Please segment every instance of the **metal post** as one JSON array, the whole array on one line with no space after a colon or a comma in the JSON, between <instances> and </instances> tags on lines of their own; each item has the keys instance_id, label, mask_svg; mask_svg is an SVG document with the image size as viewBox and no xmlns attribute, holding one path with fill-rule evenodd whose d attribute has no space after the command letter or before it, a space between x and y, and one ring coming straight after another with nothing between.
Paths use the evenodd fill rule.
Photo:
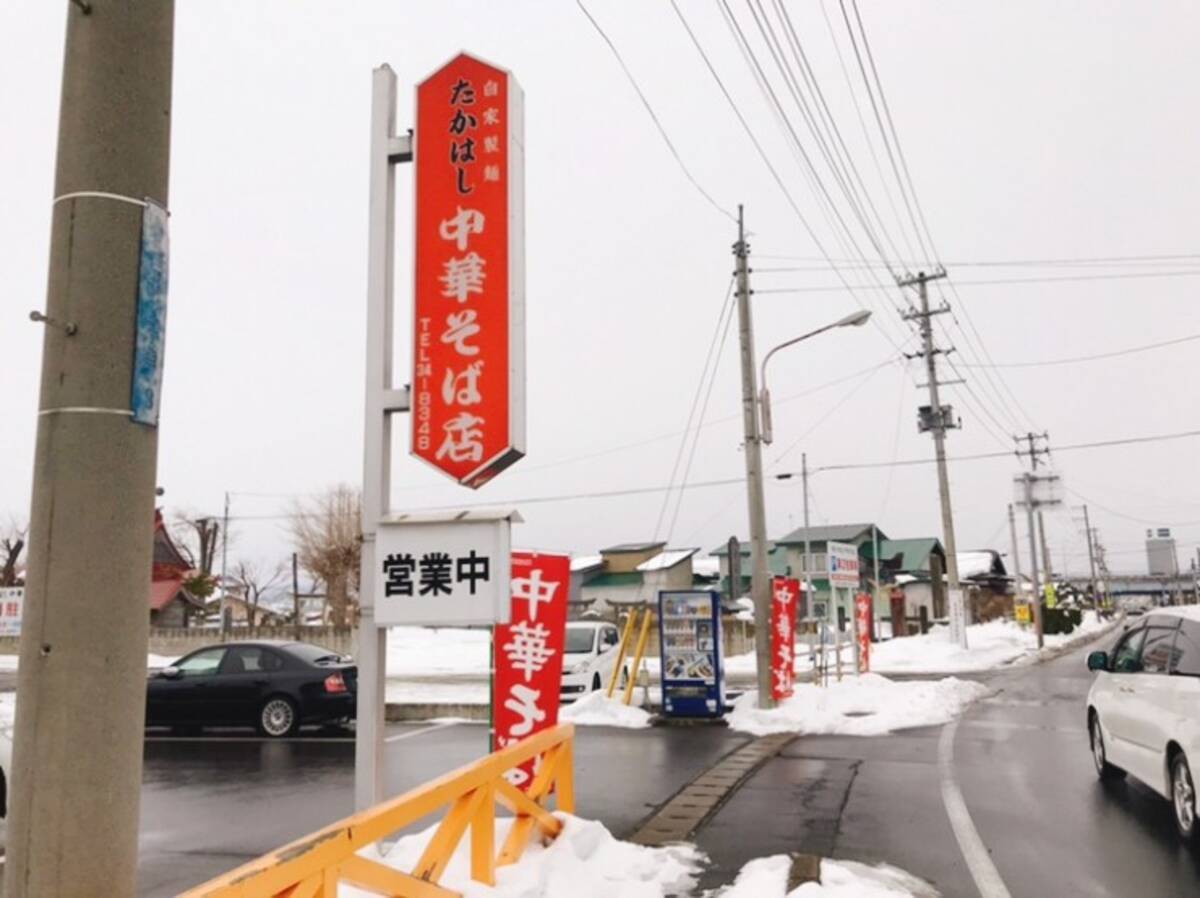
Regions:
<instances>
[{"instance_id":1,"label":"metal post","mask_svg":"<svg viewBox=\"0 0 1200 898\"><path fill-rule=\"evenodd\" d=\"M871 618L873 626L878 614L879 596L880 589L879 558L879 548L878 531L877 526L872 524L873 536L873 569L874 587L872 595L872 613ZM871 637L873 641L877 638L876 634L872 632Z\"/></svg>"},{"instance_id":2,"label":"metal post","mask_svg":"<svg viewBox=\"0 0 1200 898\"><path fill-rule=\"evenodd\" d=\"M812 583L812 561L810 541L809 500L807 454L802 452L803 523L804 527L804 569L805 587L804 592L810 618L816 622L817 640L815 644L810 643L810 656L813 662L816 682L820 683L821 677L817 657L817 650L819 646L821 657L821 665L823 666L824 645L823 636L819 631L820 623L816 618L814 611L815 598Z\"/></svg>"},{"instance_id":3,"label":"metal post","mask_svg":"<svg viewBox=\"0 0 1200 898\"><path fill-rule=\"evenodd\" d=\"M299 591L298 568L298 554L293 551L292 556L293 607L293 638L298 641L301 639L301 628L302 624L301 615L301 605Z\"/></svg>"},{"instance_id":4,"label":"metal post","mask_svg":"<svg viewBox=\"0 0 1200 898\"><path fill-rule=\"evenodd\" d=\"M751 595L754 607L758 705L761 709L776 706L771 691L770 609L771 593L767 556L764 488L762 469L762 444L760 438L748 265L748 247L745 241L743 212L739 204L738 240L733 249L737 262L736 274L742 375L744 442L750 526L752 575L751 580Z\"/></svg>"},{"instance_id":5,"label":"metal post","mask_svg":"<svg viewBox=\"0 0 1200 898\"><path fill-rule=\"evenodd\" d=\"M1025 473L1023 477L1025 488L1024 490L1031 561L1031 580L1033 613L1038 649L1042 648L1044 644L1044 630L1042 604L1039 584L1034 515L1033 483L1034 477L1031 473Z\"/></svg>"},{"instance_id":6,"label":"metal post","mask_svg":"<svg viewBox=\"0 0 1200 898\"><path fill-rule=\"evenodd\" d=\"M375 626L375 539L380 520L389 513L391 480L391 413L409 411L409 391L393 388L394 319L393 314L394 263L395 163L412 161L412 138L396 136L396 76L386 64L373 71L370 135L366 361L360 612L357 652L359 670L355 754L355 805L360 811L379 802L383 796L384 712L386 683L387 629Z\"/></svg>"},{"instance_id":7,"label":"metal post","mask_svg":"<svg viewBox=\"0 0 1200 898\"><path fill-rule=\"evenodd\" d=\"M222 543L221 576L219 603L220 629L223 634L227 634L230 628L230 615L228 610L227 591L227 557L230 503L230 495L227 490L224 495L224 509L222 523Z\"/></svg>"},{"instance_id":8,"label":"metal post","mask_svg":"<svg viewBox=\"0 0 1200 898\"><path fill-rule=\"evenodd\" d=\"M944 273L929 276L922 272L914 278L901 282L902 286L916 284L919 292L920 312L908 316L919 318L931 407L932 429L934 440L945 553L950 597L949 606L952 638L963 648L967 648L966 615L964 599L959 580L955 537L945 447L945 434L948 424L943 418L935 353L942 351L934 348L932 330L932 315L939 312L930 312L927 285L929 280L943 277Z\"/></svg>"},{"instance_id":9,"label":"metal post","mask_svg":"<svg viewBox=\"0 0 1200 898\"><path fill-rule=\"evenodd\" d=\"M1009 502L1008 507L1008 517L1010 533L1010 542L1012 554L1015 587L1014 592L1015 601L1019 601L1020 597L1021 576L1019 550L1013 505Z\"/></svg>"},{"instance_id":10,"label":"metal post","mask_svg":"<svg viewBox=\"0 0 1200 898\"><path fill-rule=\"evenodd\" d=\"M1098 611L1099 606L1098 599L1098 588L1096 578L1096 569L1089 514L1087 505L1085 503L1083 510L1087 543L1093 605Z\"/></svg>"},{"instance_id":11,"label":"metal post","mask_svg":"<svg viewBox=\"0 0 1200 898\"><path fill-rule=\"evenodd\" d=\"M151 575L158 428L131 420L144 216L149 202L166 208L168 197L174 2L138 4L96 0L65 7L66 30L46 303L43 346L13 764L9 771L7 860L3 886L10 897L73 895L82 898L135 894L146 688L147 596Z\"/></svg>"}]
</instances>

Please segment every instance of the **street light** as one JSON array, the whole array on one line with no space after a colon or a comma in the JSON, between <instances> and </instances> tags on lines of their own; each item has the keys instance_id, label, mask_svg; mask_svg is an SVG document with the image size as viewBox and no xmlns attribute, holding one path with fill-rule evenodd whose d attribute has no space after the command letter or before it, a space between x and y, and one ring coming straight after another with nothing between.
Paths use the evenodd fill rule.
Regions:
<instances>
[{"instance_id":1,"label":"street light","mask_svg":"<svg viewBox=\"0 0 1200 898\"><path fill-rule=\"evenodd\" d=\"M759 400L761 423L761 441L769 445L773 439L770 400L766 377L767 364L773 355L780 350L835 328L852 326L856 327L864 325L872 314L870 310L862 310L850 314L837 321L779 344L768 352L764 358L761 367L760 381L761 385Z\"/></svg>"}]
</instances>

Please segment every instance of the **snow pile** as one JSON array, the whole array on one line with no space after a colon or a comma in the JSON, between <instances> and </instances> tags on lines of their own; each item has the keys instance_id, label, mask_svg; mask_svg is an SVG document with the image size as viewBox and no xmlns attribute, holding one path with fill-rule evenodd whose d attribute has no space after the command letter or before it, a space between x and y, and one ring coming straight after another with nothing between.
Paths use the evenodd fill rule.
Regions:
<instances>
[{"instance_id":1,"label":"snow pile","mask_svg":"<svg viewBox=\"0 0 1200 898\"><path fill-rule=\"evenodd\" d=\"M650 725L651 714L639 707L628 706L616 698L609 699L604 691L594 691L572 704L562 706L559 713L560 721L582 725L609 726L627 728L644 728Z\"/></svg>"},{"instance_id":2,"label":"snow pile","mask_svg":"<svg viewBox=\"0 0 1200 898\"><path fill-rule=\"evenodd\" d=\"M452 675L472 675L487 676L489 669L491 634L489 629L410 627L389 628L387 642L387 673L388 677Z\"/></svg>"},{"instance_id":3,"label":"snow pile","mask_svg":"<svg viewBox=\"0 0 1200 898\"><path fill-rule=\"evenodd\" d=\"M560 813L555 815L564 821L564 831L548 846L542 847L535 837L517 864L497 868L494 888L470 880L469 838L462 839L438 885L460 893L466 898L663 898L690 892L704 856L691 844L654 849L616 840L602 824ZM372 847L363 854L408 873L415 867L437 827L433 826L423 832L401 838L383 858ZM512 824L511 818L496 820L495 845L502 845ZM339 889L340 898L366 898L371 894L347 885Z\"/></svg>"},{"instance_id":4,"label":"snow pile","mask_svg":"<svg viewBox=\"0 0 1200 898\"><path fill-rule=\"evenodd\" d=\"M964 650L951 641L948 628L936 627L928 634L900 638L871 645L871 670L885 672L957 673L987 670L1012 664L1036 653L1036 635L1032 627L1024 628L1012 621L997 620L967 627L968 649ZM1058 648L1069 642L1085 639L1103 632L1111 623L1103 621L1090 610L1072 633L1045 636L1046 648Z\"/></svg>"},{"instance_id":5,"label":"snow pile","mask_svg":"<svg viewBox=\"0 0 1200 898\"><path fill-rule=\"evenodd\" d=\"M716 893L715 898L936 898L940 894L925 882L898 868L883 864L873 866L849 861L821 860L821 883L805 883L790 892L787 891L787 880L791 862L784 854L752 860L742 868L734 884Z\"/></svg>"},{"instance_id":6,"label":"snow pile","mask_svg":"<svg viewBox=\"0 0 1200 898\"><path fill-rule=\"evenodd\" d=\"M748 692L736 701L727 721L732 728L758 735L785 732L869 736L885 734L899 729L943 724L952 719L987 691L984 685L951 677L934 681L893 681L876 674L865 674L857 678L850 676L826 686L798 684L792 697L783 701L774 709L764 710L756 707L758 693Z\"/></svg>"}]
</instances>

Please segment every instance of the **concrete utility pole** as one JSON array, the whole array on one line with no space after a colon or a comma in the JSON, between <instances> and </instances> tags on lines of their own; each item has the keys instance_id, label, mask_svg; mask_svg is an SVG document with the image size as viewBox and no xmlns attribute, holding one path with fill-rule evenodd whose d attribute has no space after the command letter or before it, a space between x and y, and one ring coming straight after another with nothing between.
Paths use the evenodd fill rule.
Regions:
<instances>
[{"instance_id":1,"label":"concrete utility pole","mask_svg":"<svg viewBox=\"0 0 1200 898\"><path fill-rule=\"evenodd\" d=\"M1042 648L1044 644L1044 625L1042 599L1039 586L1034 517L1034 502L1033 491L1034 475L1026 472L1023 477L1025 503L1027 515L1027 522L1031 561L1031 578L1033 614L1038 648Z\"/></svg>"},{"instance_id":2,"label":"concrete utility pole","mask_svg":"<svg viewBox=\"0 0 1200 898\"><path fill-rule=\"evenodd\" d=\"M44 341L12 777L10 789L5 893L9 898L134 895L144 730L147 637L156 487L157 417L131 419L143 395L133 388L140 291L162 297L141 270L143 218L152 219L148 202L165 209L168 197L174 4L95 0L68 5L47 294Z\"/></svg>"},{"instance_id":3,"label":"concrete utility pole","mask_svg":"<svg viewBox=\"0 0 1200 898\"><path fill-rule=\"evenodd\" d=\"M1083 508L1085 531L1087 538L1087 543L1090 575L1091 583L1093 604L1098 607L1098 590L1096 566L1088 506L1085 504Z\"/></svg>"},{"instance_id":4,"label":"concrete utility pole","mask_svg":"<svg viewBox=\"0 0 1200 898\"><path fill-rule=\"evenodd\" d=\"M224 495L224 506L222 530L221 582L220 586L219 603L220 629L223 634L227 634L230 629L231 619L228 609L227 584L227 556L229 525L230 499L228 490Z\"/></svg>"},{"instance_id":5,"label":"concrete utility pole","mask_svg":"<svg viewBox=\"0 0 1200 898\"><path fill-rule=\"evenodd\" d=\"M1015 582L1016 586L1015 591L1015 596L1018 600L1020 596L1021 576L1019 550L1013 505L1009 502L1008 509L1008 517L1010 533L1010 543L1012 551L1013 567Z\"/></svg>"},{"instance_id":6,"label":"concrete utility pole","mask_svg":"<svg viewBox=\"0 0 1200 898\"><path fill-rule=\"evenodd\" d=\"M945 431L959 426L954 420L951 407L941 405L939 387L949 382L939 382L936 361L936 354L950 351L937 348L933 343L932 316L950 311L947 305L934 310L929 309L927 285L929 281L944 278L946 274L944 270L931 275L921 272L914 277L898 279L898 284L902 287L917 285L921 309L911 311L904 316L908 320L917 319L919 323L923 346L919 356L924 357L930 398L929 414L922 414L920 429L932 431L934 437L944 542L949 589L949 606L952 639L962 648L967 648L966 619L967 615L959 578L945 447Z\"/></svg>"},{"instance_id":7,"label":"concrete utility pole","mask_svg":"<svg viewBox=\"0 0 1200 898\"><path fill-rule=\"evenodd\" d=\"M745 241L743 211L739 204L738 223L738 239L734 246L738 308L743 397L744 446L750 525L751 553L751 596L754 606L758 707L769 708L776 706L771 691L770 613L771 592L768 565L761 439L757 403L756 373L748 264L749 249Z\"/></svg>"}]
</instances>

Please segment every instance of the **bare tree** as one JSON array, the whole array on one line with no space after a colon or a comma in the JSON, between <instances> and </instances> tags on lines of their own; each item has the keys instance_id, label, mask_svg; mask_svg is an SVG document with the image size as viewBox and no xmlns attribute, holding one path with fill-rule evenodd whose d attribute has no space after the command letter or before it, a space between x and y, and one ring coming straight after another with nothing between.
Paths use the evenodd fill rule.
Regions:
<instances>
[{"instance_id":1,"label":"bare tree","mask_svg":"<svg viewBox=\"0 0 1200 898\"><path fill-rule=\"evenodd\" d=\"M194 572L185 582L186 588L199 598L206 599L216 591L217 578L212 574L219 545L220 521L212 516L198 516L191 512L177 510L172 516L171 535L176 546ZM231 533L226 538L232 543Z\"/></svg>"},{"instance_id":2,"label":"bare tree","mask_svg":"<svg viewBox=\"0 0 1200 898\"><path fill-rule=\"evenodd\" d=\"M0 587L11 587L19 585L20 578L17 572L17 568L21 554L26 544L28 525L19 522L14 516L0 531L0 560L3 564L0 568Z\"/></svg>"},{"instance_id":3,"label":"bare tree","mask_svg":"<svg viewBox=\"0 0 1200 898\"><path fill-rule=\"evenodd\" d=\"M361 493L356 489L341 483L307 501L293 503L290 513L289 525L301 566L316 580L325 585L333 625L344 626L351 623L357 606L359 571L361 552Z\"/></svg>"},{"instance_id":4,"label":"bare tree","mask_svg":"<svg viewBox=\"0 0 1200 898\"><path fill-rule=\"evenodd\" d=\"M241 560L235 566L233 577L240 586L249 609L248 621L251 626L257 626L260 602L263 596L284 578L285 569L281 563L269 569L249 561Z\"/></svg>"}]
</instances>

